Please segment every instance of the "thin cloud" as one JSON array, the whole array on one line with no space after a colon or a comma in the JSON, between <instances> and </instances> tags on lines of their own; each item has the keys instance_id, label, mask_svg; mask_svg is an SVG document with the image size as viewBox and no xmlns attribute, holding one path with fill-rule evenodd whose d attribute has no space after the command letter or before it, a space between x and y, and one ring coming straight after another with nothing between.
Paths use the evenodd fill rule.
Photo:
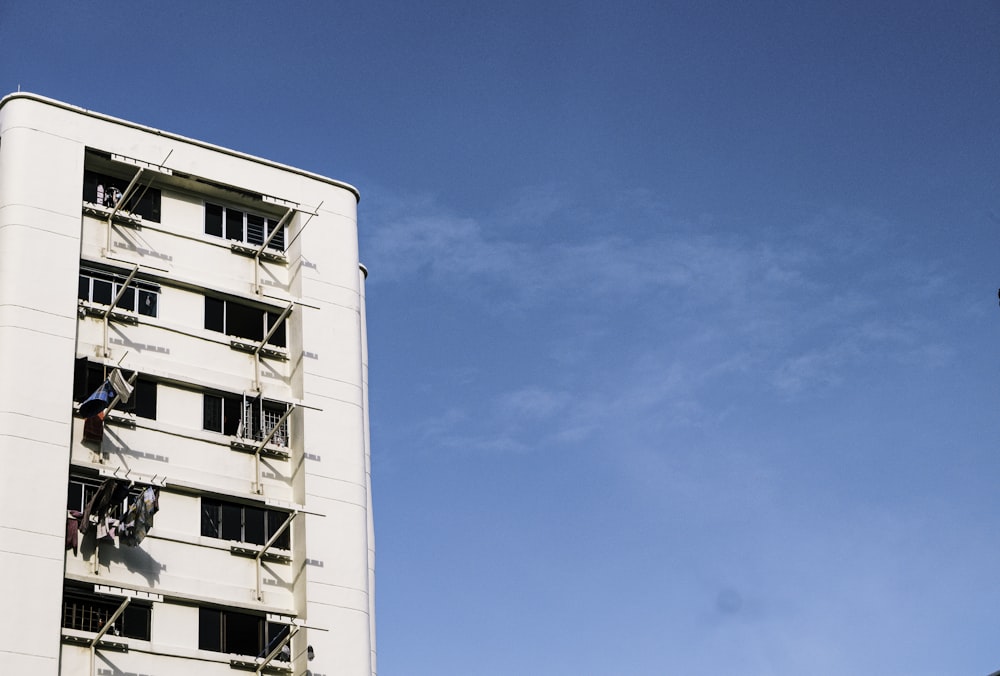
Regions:
<instances>
[{"instance_id":1,"label":"thin cloud","mask_svg":"<svg viewBox=\"0 0 1000 676\"><path fill-rule=\"evenodd\" d=\"M949 361L938 319L924 316L930 300L951 293L952 283L937 267L899 255L891 224L868 214L842 211L821 214L797 228L746 230L678 221L647 195L632 205L614 203L620 214L586 208L554 190L530 192L514 200L515 212L477 218L448 214L427 199L399 202L373 220L384 224L365 235L366 256L379 271L371 285L419 282L436 286L442 296L459 293L474 300L475 311L489 313L534 312L536 317L558 320L558 328L536 329L534 347L553 356L545 381L489 394L491 403L464 401L461 419L429 432L448 448L463 445L492 451L578 444L618 425L651 424L661 428L710 427L742 403L726 392L766 392L786 400L842 386L853 379L867 377L888 363L921 363L921 368L935 368ZM628 237L612 225L629 219ZM533 222L548 229L541 233L522 225Z\"/></svg>"}]
</instances>

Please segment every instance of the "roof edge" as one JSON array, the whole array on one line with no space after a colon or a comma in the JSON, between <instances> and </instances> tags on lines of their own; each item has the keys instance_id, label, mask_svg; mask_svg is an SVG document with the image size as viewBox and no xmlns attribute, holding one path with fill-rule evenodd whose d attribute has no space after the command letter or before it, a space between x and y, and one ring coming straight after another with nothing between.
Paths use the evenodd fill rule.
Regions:
<instances>
[{"instance_id":1,"label":"roof edge","mask_svg":"<svg viewBox=\"0 0 1000 676\"><path fill-rule=\"evenodd\" d=\"M161 136L176 141L182 142L293 173L347 190L354 194L356 200L360 203L360 191L351 184L308 171L238 151L151 127L94 111L29 92L13 92L0 99L0 110L10 101L17 99L26 99L65 110Z\"/></svg>"}]
</instances>

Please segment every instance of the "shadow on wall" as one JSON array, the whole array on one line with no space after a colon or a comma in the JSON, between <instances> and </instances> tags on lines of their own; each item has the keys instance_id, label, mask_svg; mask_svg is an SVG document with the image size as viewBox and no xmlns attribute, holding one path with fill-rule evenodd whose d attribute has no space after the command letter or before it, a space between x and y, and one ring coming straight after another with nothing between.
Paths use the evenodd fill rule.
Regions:
<instances>
[{"instance_id":1,"label":"shadow on wall","mask_svg":"<svg viewBox=\"0 0 1000 676\"><path fill-rule=\"evenodd\" d=\"M98 559L98 564L108 568L113 564L123 565L129 572L138 574L145 578L148 586L152 587L159 582L161 572L165 570L167 566L162 565L140 546L132 547L110 542L103 542L99 544ZM98 545L95 532L92 528L84 537L80 547L80 555L86 560L91 560Z\"/></svg>"},{"instance_id":2,"label":"shadow on wall","mask_svg":"<svg viewBox=\"0 0 1000 676\"><path fill-rule=\"evenodd\" d=\"M115 665L111 660L118 657L118 655L99 652L96 658L105 666L98 666L96 669L96 676L145 676L136 672L128 672L124 671Z\"/></svg>"},{"instance_id":3,"label":"shadow on wall","mask_svg":"<svg viewBox=\"0 0 1000 676\"><path fill-rule=\"evenodd\" d=\"M170 458L164 455L143 451L137 450L125 444L118 432L108 424L105 428L103 441L100 448L106 457L116 456L124 468L128 469L126 456L165 463L170 463Z\"/></svg>"}]
</instances>

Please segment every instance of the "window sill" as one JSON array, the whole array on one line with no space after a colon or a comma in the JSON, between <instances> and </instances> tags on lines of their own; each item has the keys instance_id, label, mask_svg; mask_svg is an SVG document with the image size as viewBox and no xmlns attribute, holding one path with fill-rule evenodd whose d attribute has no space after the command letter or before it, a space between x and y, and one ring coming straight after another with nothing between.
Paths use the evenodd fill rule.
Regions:
<instances>
[{"instance_id":1,"label":"window sill","mask_svg":"<svg viewBox=\"0 0 1000 676\"><path fill-rule=\"evenodd\" d=\"M264 456L284 460L290 459L290 454L286 448L270 443L261 448L261 455ZM231 438L230 445L232 449L238 451L246 453L251 453L255 452L260 443L249 440L245 440L237 437Z\"/></svg>"},{"instance_id":2,"label":"window sill","mask_svg":"<svg viewBox=\"0 0 1000 676\"><path fill-rule=\"evenodd\" d=\"M104 319L103 318L109 307L110 306L83 300L78 300L78 313L80 317L90 316ZM139 314L131 311L115 309L109 313L109 320L135 325L139 323Z\"/></svg>"},{"instance_id":3,"label":"window sill","mask_svg":"<svg viewBox=\"0 0 1000 676\"><path fill-rule=\"evenodd\" d=\"M232 555L250 558L256 558L261 551L262 546L245 543L235 544L230 544L230 551ZM269 549L261 558L266 561L285 564L290 564L292 559L290 554L283 553L289 550L282 550L272 551Z\"/></svg>"},{"instance_id":4,"label":"window sill","mask_svg":"<svg viewBox=\"0 0 1000 676\"><path fill-rule=\"evenodd\" d=\"M259 343L230 336L230 347L235 350L252 353L257 350ZM289 358L287 349L275 346L266 345L259 350L261 355L287 361Z\"/></svg>"},{"instance_id":5,"label":"window sill","mask_svg":"<svg viewBox=\"0 0 1000 676\"><path fill-rule=\"evenodd\" d=\"M61 638L64 643L89 647L96 633L82 631L63 627L61 630ZM125 653L129 652L129 645L126 638L117 637L109 638L106 634L101 640L97 642L96 646L102 649Z\"/></svg>"},{"instance_id":6,"label":"window sill","mask_svg":"<svg viewBox=\"0 0 1000 676\"><path fill-rule=\"evenodd\" d=\"M114 214L113 218L116 223L129 226L138 229L142 228L143 221L142 217L130 212L119 210L116 213L113 208L108 207L90 202L83 202L83 213L92 216L105 219L109 218Z\"/></svg>"},{"instance_id":7,"label":"window sill","mask_svg":"<svg viewBox=\"0 0 1000 676\"><path fill-rule=\"evenodd\" d=\"M261 667L264 662L264 658L234 657L230 659L230 668L257 672ZM262 673L288 674L292 673L292 667L287 663L276 663L275 659L262 668Z\"/></svg>"},{"instance_id":8,"label":"window sill","mask_svg":"<svg viewBox=\"0 0 1000 676\"><path fill-rule=\"evenodd\" d=\"M112 409L105 412L105 423L119 425L131 429L136 429L136 418L135 414L125 413Z\"/></svg>"},{"instance_id":9,"label":"window sill","mask_svg":"<svg viewBox=\"0 0 1000 676\"><path fill-rule=\"evenodd\" d=\"M258 246L249 245L237 242L232 242L229 247L233 253L253 258L257 256ZM272 262L287 264L288 262L287 256L279 250L269 248L265 248L260 254L260 258Z\"/></svg>"}]
</instances>

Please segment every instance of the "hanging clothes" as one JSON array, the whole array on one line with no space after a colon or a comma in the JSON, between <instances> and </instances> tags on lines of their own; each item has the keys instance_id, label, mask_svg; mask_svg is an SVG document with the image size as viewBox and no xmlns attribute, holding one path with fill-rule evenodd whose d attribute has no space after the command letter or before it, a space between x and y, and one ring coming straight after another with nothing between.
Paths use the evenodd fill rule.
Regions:
<instances>
[{"instance_id":1,"label":"hanging clothes","mask_svg":"<svg viewBox=\"0 0 1000 676\"><path fill-rule=\"evenodd\" d=\"M148 531L153 525L153 515L159 510L158 503L159 489L150 486L134 499L127 513L123 519L119 535L121 543L128 546L137 546L145 537Z\"/></svg>"},{"instance_id":2,"label":"hanging clothes","mask_svg":"<svg viewBox=\"0 0 1000 676\"><path fill-rule=\"evenodd\" d=\"M103 442L104 432L104 423L105 411L101 412L86 419L83 430L83 440L100 444Z\"/></svg>"},{"instance_id":3,"label":"hanging clothes","mask_svg":"<svg viewBox=\"0 0 1000 676\"><path fill-rule=\"evenodd\" d=\"M107 515L96 524L96 540L99 542L114 543L120 526L119 520Z\"/></svg>"},{"instance_id":4,"label":"hanging clothes","mask_svg":"<svg viewBox=\"0 0 1000 676\"><path fill-rule=\"evenodd\" d=\"M103 384L83 402L80 405L77 411L77 417L89 418L96 415L105 410L114 398L116 393L109 380L105 380Z\"/></svg>"},{"instance_id":5,"label":"hanging clothes","mask_svg":"<svg viewBox=\"0 0 1000 676\"><path fill-rule=\"evenodd\" d=\"M123 502L128 495L128 482L108 477L102 484L85 507L80 524L80 532L86 534L89 530L92 520L99 521L106 517L111 508Z\"/></svg>"},{"instance_id":6,"label":"hanging clothes","mask_svg":"<svg viewBox=\"0 0 1000 676\"><path fill-rule=\"evenodd\" d=\"M79 532L80 521L82 517L82 513L76 510L69 510L67 514L65 541L65 549L72 549L75 556L78 554Z\"/></svg>"},{"instance_id":7,"label":"hanging clothes","mask_svg":"<svg viewBox=\"0 0 1000 676\"><path fill-rule=\"evenodd\" d=\"M120 369L116 368L110 375L108 380L115 393L119 396L122 403L127 404L133 392L133 387L124 377Z\"/></svg>"}]
</instances>

